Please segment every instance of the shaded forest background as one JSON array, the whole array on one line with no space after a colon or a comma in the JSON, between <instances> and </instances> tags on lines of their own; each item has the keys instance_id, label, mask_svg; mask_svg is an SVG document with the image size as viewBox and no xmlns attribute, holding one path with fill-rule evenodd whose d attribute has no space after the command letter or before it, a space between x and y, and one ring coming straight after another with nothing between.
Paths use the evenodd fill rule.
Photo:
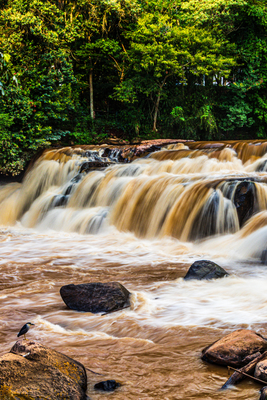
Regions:
<instances>
[{"instance_id":1,"label":"shaded forest background","mask_svg":"<svg viewBox=\"0 0 267 400\"><path fill-rule=\"evenodd\" d=\"M25 167L26 163L38 149L55 145L86 144L104 143L108 137L116 136L130 142L147 138L177 138L207 140L267 138L267 8L265 0L77 0L0 0L0 172L16 174Z\"/></svg>"}]
</instances>

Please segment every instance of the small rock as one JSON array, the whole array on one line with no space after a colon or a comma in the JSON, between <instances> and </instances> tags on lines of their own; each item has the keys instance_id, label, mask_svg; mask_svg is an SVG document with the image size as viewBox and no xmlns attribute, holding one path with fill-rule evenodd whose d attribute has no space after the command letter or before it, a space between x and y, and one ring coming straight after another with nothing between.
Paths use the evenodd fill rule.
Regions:
<instances>
[{"instance_id":1,"label":"small rock","mask_svg":"<svg viewBox=\"0 0 267 400\"><path fill-rule=\"evenodd\" d=\"M267 400L267 386L264 386L260 391L261 395L259 400Z\"/></svg>"},{"instance_id":2,"label":"small rock","mask_svg":"<svg viewBox=\"0 0 267 400\"><path fill-rule=\"evenodd\" d=\"M262 264L267 265L267 250L263 250L261 256L261 262Z\"/></svg>"},{"instance_id":3,"label":"small rock","mask_svg":"<svg viewBox=\"0 0 267 400\"><path fill-rule=\"evenodd\" d=\"M78 311L97 313L107 313L119 310L130 306L130 293L124 286L117 282L112 282L108 283L90 283L75 285L71 284L61 287L60 292L62 299L69 308Z\"/></svg>"},{"instance_id":4,"label":"small rock","mask_svg":"<svg viewBox=\"0 0 267 400\"><path fill-rule=\"evenodd\" d=\"M106 391L110 392L115 390L117 388L121 386L122 385L114 380L106 380L108 381L103 381L98 383L94 385L94 389L97 390Z\"/></svg>"},{"instance_id":5,"label":"small rock","mask_svg":"<svg viewBox=\"0 0 267 400\"><path fill-rule=\"evenodd\" d=\"M257 363L254 374L255 377L262 380L267 382L267 359L265 359Z\"/></svg>"},{"instance_id":6,"label":"small rock","mask_svg":"<svg viewBox=\"0 0 267 400\"><path fill-rule=\"evenodd\" d=\"M224 277L229 275L224 269L215 263L211 261L203 260L199 260L201 261L197 261L192 264L184 278L186 280L196 279L197 280L205 280L216 279Z\"/></svg>"},{"instance_id":7,"label":"small rock","mask_svg":"<svg viewBox=\"0 0 267 400\"><path fill-rule=\"evenodd\" d=\"M237 368L241 367L245 365L254 358L253 355L258 352L262 353L267 350L267 340L259 334L252 330L240 329L229 334L215 342L211 345L205 348L202 352L202 360L212 363L228 366L228 365Z\"/></svg>"}]
</instances>

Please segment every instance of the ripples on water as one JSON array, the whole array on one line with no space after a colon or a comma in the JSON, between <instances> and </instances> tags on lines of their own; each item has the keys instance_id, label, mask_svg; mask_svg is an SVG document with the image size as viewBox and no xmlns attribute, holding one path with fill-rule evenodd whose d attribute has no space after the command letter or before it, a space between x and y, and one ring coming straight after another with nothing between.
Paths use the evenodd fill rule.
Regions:
<instances>
[{"instance_id":1,"label":"ripples on water","mask_svg":"<svg viewBox=\"0 0 267 400\"><path fill-rule=\"evenodd\" d=\"M37 325L28 335L80 361L88 368L104 374L104 378L88 372L89 384L88 393L92 399L108 398L121 399L258 399L258 385L247 381L224 393L217 391L227 379L227 369L206 364L200 360L201 349L226 334L241 327L255 329L267 337L267 269L260 262L261 251L267 247L267 176L265 170L265 143L250 148L250 157L247 147L238 143L215 150L201 149L201 144L192 144L190 150L182 145L153 154L150 158L138 160L131 164L110 166L105 170L79 174L81 162L88 159L88 154L63 150L47 153L44 157L26 177L23 183L4 186L0 191L0 266L1 270L0 293L1 314L0 321L1 355L10 349L21 326L29 320ZM66 308L58 293L63 284L92 282L119 281L133 293L130 308L104 316L75 312ZM182 279L191 264L198 259L211 259L231 273L230 277L214 281L186 281ZM253 183L255 201L252 217L241 226L234 202L234 195L241 178ZM113 394L106 395L94 392L93 383L105 379L116 379L124 385Z\"/></svg>"}]
</instances>

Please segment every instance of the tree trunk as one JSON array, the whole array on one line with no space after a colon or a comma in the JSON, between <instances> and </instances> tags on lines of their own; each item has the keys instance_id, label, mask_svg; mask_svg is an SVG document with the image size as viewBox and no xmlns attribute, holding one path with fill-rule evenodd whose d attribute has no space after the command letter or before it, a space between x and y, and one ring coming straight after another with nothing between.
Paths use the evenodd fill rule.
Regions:
<instances>
[{"instance_id":1,"label":"tree trunk","mask_svg":"<svg viewBox=\"0 0 267 400\"><path fill-rule=\"evenodd\" d=\"M156 102L154 115L153 122L153 131L156 132L157 130L157 126L156 128L157 122L157 118L159 106L161 94L161 88L158 94Z\"/></svg>"},{"instance_id":2,"label":"tree trunk","mask_svg":"<svg viewBox=\"0 0 267 400\"><path fill-rule=\"evenodd\" d=\"M90 69L89 76L89 81L90 97L90 114L92 119L95 119L94 105L93 96L93 69Z\"/></svg>"},{"instance_id":3,"label":"tree trunk","mask_svg":"<svg viewBox=\"0 0 267 400\"><path fill-rule=\"evenodd\" d=\"M167 74L159 87L159 89L156 101L154 114L153 121L153 131L156 132L157 130L157 118L158 114L159 106L162 90L168 76Z\"/></svg>"}]
</instances>

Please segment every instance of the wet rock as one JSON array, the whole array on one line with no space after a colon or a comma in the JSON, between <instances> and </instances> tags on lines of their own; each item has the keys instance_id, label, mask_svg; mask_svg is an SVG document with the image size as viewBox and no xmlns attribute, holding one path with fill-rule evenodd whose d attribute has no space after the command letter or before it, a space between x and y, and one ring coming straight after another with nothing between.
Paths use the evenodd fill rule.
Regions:
<instances>
[{"instance_id":1,"label":"wet rock","mask_svg":"<svg viewBox=\"0 0 267 400\"><path fill-rule=\"evenodd\" d=\"M77 183L79 183L83 177L83 174L78 173L78 174L71 179L69 186L68 186L63 194L65 196L69 196L74 190L77 185Z\"/></svg>"},{"instance_id":2,"label":"wet rock","mask_svg":"<svg viewBox=\"0 0 267 400\"><path fill-rule=\"evenodd\" d=\"M107 167L111 164L111 162L97 161L86 161L82 163L80 168L79 173L84 173L82 172L88 173L93 170L99 170L103 169Z\"/></svg>"},{"instance_id":3,"label":"wet rock","mask_svg":"<svg viewBox=\"0 0 267 400\"><path fill-rule=\"evenodd\" d=\"M137 146L135 153L136 156L140 157L141 155L143 156L149 153L161 150L161 146L152 144L153 145L145 144L143 145Z\"/></svg>"},{"instance_id":4,"label":"wet rock","mask_svg":"<svg viewBox=\"0 0 267 400\"><path fill-rule=\"evenodd\" d=\"M259 172L266 171L267 165L267 161L266 159L264 160L260 163L256 169L256 172Z\"/></svg>"},{"instance_id":5,"label":"wet rock","mask_svg":"<svg viewBox=\"0 0 267 400\"><path fill-rule=\"evenodd\" d=\"M202 360L212 363L221 365L230 366L237 368L241 367L249 363L254 357L257 352L262 353L267 350L267 340L259 334L254 331L250 330L240 329L225 336L204 349L202 352Z\"/></svg>"},{"instance_id":6,"label":"wet rock","mask_svg":"<svg viewBox=\"0 0 267 400\"><path fill-rule=\"evenodd\" d=\"M255 190L254 183L250 181L242 181L244 182L240 182L236 188L234 198L234 203L237 210L237 211L239 222L240 227L242 227L247 220L252 216L253 212L254 204Z\"/></svg>"},{"instance_id":7,"label":"wet rock","mask_svg":"<svg viewBox=\"0 0 267 400\"><path fill-rule=\"evenodd\" d=\"M69 195L56 195L53 200L52 203L52 207L61 207L65 206L68 202L69 198Z\"/></svg>"},{"instance_id":8,"label":"wet rock","mask_svg":"<svg viewBox=\"0 0 267 400\"><path fill-rule=\"evenodd\" d=\"M106 380L108 381L103 381L98 383L94 385L94 388L95 390L106 391L110 392L115 390L117 388L121 386L122 385L114 380Z\"/></svg>"},{"instance_id":9,"label":"wet rock","mask_svg":"<svg viewBox=\"0 0 267 400\"><path fill-rule=\"evenodd\" d=\"M72 284L61 287L60 292L62 299L69 308L78 311L97 313L107 313L119 310L130 306L130 293L124 286L117 282L112 282L108 283L89 283L76 285Z\"/></svg>"},{"instance_id":10,"label":"wet rock","mask_svg":"<svg viewBox=\"0 0 267 400\"><path fill-rule=\"evenodd\" d=\"M103 157L109 157L111 153L111 149L107 147L103 150L103 151L101 155Z\"/></svg>"},{"instance_id":11,"label":"wet rock","mask_svg":"<svg viewBox=\"0 0 267 400\"><path fill-rule=\"evenodd\" d=\"M257 363L254 374L255 377L262 380L267 382L267 359L265 359Z\"/></svg>"},{"instance_id":12,"label":"wet rock","mask_svg":"<svg viewBox=\"0 0 267 400\"><path fill-rule=\"evenodd\" d=\"M86 400L87 377L85 369L82 364L72 359L61 353L33 341L20 340L15 343L10 352L0 358L0 399L16 399L56 399L61 400L65 399L74 400Z\"/></svg>"},{"instance_id":13,"label":"wet rock","mask_svg":"<svg viewBox=\"0 0 267 400\"><path fill-rule=\"evenodd\" d=\"M267 386L264 386L260 391L261 395L259 400L267 400Z\"/></svg>"},{"instance_id":14,"label":"wet rock","mask_svg":"<svg viewBox=\"0 0 267 400\"><path fill-rule=\"evenodd\" d=\"M267 250L263 250L261 256L261 262L262 264L267 265Z\"/></svg>"},{"instance_id":15,"label":"wet rock","mask_svg":"<svg viewBox=\"0 0 267 400\"><path fill-rule=\"evenodd\" d=\"M196 279L197 280L205 280L216 279L224 277L229 275L224 269L215 263L211 261L203 260L199 260L201 261L197 261L192 264L184 278L186 280Z\"/></svg>"}]
</instances>

